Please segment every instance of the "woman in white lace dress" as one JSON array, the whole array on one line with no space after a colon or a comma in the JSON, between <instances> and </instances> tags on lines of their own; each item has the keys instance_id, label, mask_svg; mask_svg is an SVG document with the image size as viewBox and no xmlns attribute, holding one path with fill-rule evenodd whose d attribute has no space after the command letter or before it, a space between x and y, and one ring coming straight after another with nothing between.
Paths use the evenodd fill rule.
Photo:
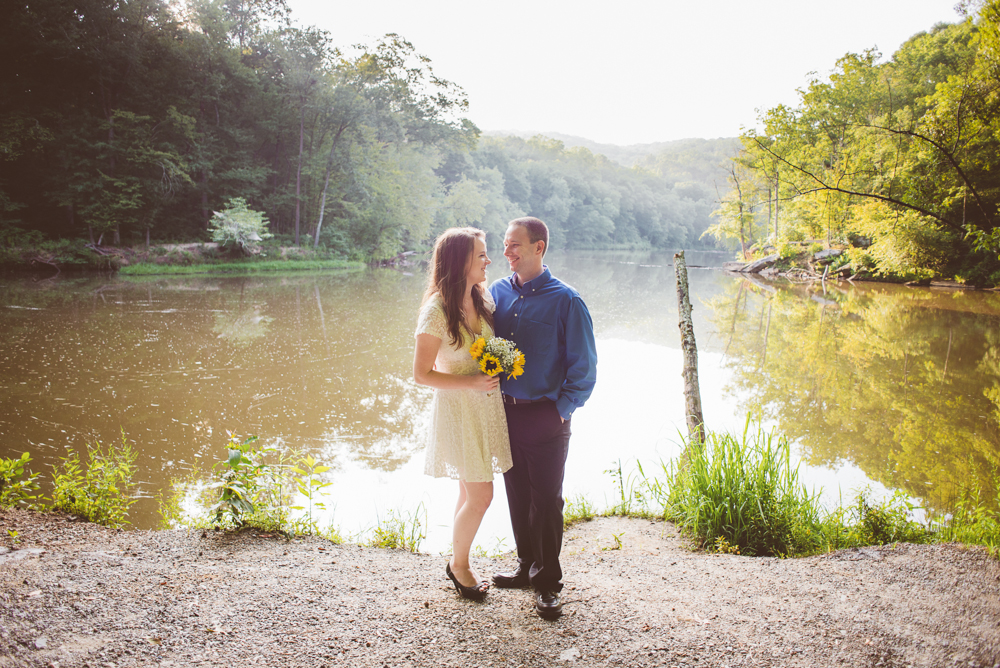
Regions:
<instances>
[{"instance_id":1,"label":"woman in white lace dress","mask_svg":"<svg viewBox=\"0 0 1000 668\"><path fill-rule=\"evenodd\" d=\"M489 585L475 573L469 561L471 545L493 495L493 474L505 472L512 465L507 427L498 378L482 373L469 350L477 336L492 336L494 304L485 284L487 267L491 262L486 254L485 234L476 228L451 228L440 235L435 244L431 276L421 309L415 334L414 378L417 383L435 388L425 473L437 477L451 477L459 480L459 494L453 527L453 555L445 570L461 596L478 600L485 596Z\"/></svg>"}]
</instances>

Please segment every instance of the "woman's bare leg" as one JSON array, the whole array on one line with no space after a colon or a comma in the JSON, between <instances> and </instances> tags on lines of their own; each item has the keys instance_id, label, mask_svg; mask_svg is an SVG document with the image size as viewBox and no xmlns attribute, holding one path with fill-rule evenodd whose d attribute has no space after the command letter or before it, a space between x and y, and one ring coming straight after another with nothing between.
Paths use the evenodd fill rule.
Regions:
<instances>
[{"instance_id":1,"label":"woman's bare leg","mask_svg":"<svg viewBox=\"0 0 1000 668\"><path fill-rule=\"evenodd\" d=\"M493 494L493 482L478 483L459 481L460 486L459 505L455 517L453 532L453 554L451 565L453 573L462 585L472 587L480 582L478 576L471 568L469 557L471 546L483 518L492 500Z\"/></svg>"},{"instance_id":2,"label":"woman's bare leg","mask_svg":"<svg viewBox=\"0 0 1000 668\"><path fill-rule=\"evenodd\" d=\"M467 498L467 494L464 481L459 480L459 494L454 513L453 519L457 519L459 513L465 504Z\"/></svg>"}]
</instances>

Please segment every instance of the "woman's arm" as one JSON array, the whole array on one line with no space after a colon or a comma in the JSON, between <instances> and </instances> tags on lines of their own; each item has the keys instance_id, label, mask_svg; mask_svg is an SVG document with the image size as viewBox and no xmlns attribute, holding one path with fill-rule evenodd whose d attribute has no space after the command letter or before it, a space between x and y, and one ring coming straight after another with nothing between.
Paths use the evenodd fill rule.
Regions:
<instances>
[{"instance_id":1,"label":"woman's arm","mask_svg":"<svg viewBox=\"0 0 1000 668\"><path fill-rule=\"evenodd\" d=\"M413 367L413 377L418 384L425 385L439 389L466 389L477 390L486 392L496 390L499 386L499 379L482 373L467 376L444 373L435 370L434 365L442 340L430 334L421 333L416 336L416 344Z\"/></svg>"}]
</instances>

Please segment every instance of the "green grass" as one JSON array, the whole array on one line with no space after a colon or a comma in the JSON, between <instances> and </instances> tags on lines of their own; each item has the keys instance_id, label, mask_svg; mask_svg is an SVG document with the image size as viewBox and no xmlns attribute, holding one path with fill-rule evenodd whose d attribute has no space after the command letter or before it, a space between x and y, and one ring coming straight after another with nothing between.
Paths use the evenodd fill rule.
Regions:
<instances>
[{"instance_id":1,"label":"green grass","mask_svg":"<svg viewBox=\"0 0 1000 668\"><path fill-rule=\"evenodd\" d=\"M124 276L177 275L212 274L238 275L264 273L310 271L338 269L361 269L365 267L364 263L356 261L333 259L327 260L237 260L199 264L183 265L140 263L122 267L119 273Z\"/></svg>"},{"instance_id":2,"label":"green grass","mask_svg":"<svg viewBox=\"0 0 1000 668\"><path fill-rule=\"evenodd\" d=\"M563 516L564 522L564 528L568 528L574 524L589 521L598 516L597 510L585 496L581 494L571 499L567 499L564 508Z\"/></svg>"},{"instance_id":3,"label":"green grass","mask_svg":"<svg viewBox=\"0 0 1000 668\"><path fill-rule=\"evenodd\" d=\"M950 516L934 518L931 523L938 527L937 537L942 541L951 541L985 546L991 555L1000 558L1000 512L994 509L1000 508L1000 478L994 470L993 479L993 493L995 497L992 504L988 502L978 482L967 488L962 490Z\"/></svg>"},{"instance_id":4,"label":"green grass","mask_svg":"<svg viewBox=\"0 0 1000 668\"><path fill-rule=\"evenodd\" d=\"M625 475L620 464L608 471L615 482L620 500L600 514L647 518L655 515L675 523L698 547L710 551L757 556L795 557L848 548L899 543L959 542L985 546L992 555L1000 555L1000 503L1000 486L993 484L995 499L988 499L978 487L963 492L951 512L930 518L926 526L913 519L916 508L900 490L882 501L874 502L868 489L859 491L848 506L841 503L829 511L820 503L819 492L807 490L799 481L797 466L791 465L791 449L788 439L748 421L741 435L709 433L705 444L686 442L681 459L675 464L661 464L662 476L648 476L637 463L637 473ZM565 513L567 526L579 512L576 503L570 502Z\"/></svg>"},{"instance_id":5,"label":"green grass","mask_svg":"<svg viewBox=\"0 0 1000 668\"><path fill-rule=\"evenodd\" d=\"M704 444L693 442L687 444L686 455L677 466L665 467L667 486L651 484L652 495L662 500L665 518L674 521L702 547L715 546L721 538L730 546L739 546L740 553L754 556L775 555L782 556L815 552L821 547L822 539L818 532L821 516L818 494L809 493L798 481L798 469L790 464L790 447L787 439L759 428L752 429L749 419L742 435L709 433Z\"/></svg>"},{"instance_id":6,"label":"green grass","mask_svg":"<svg viewBox=\"0 0 1000 668\"><path fill-rule=\"evenodd\" d=\"M423 507L422 503L412 515L406 515L390 510L386 518L378 518L377 524L368 540L364 544L363 546L388 549L400 549L418 553L420 544L425 537L423 526L424 522L420 519L420 513Z\"/></svg>"}]
</instances>

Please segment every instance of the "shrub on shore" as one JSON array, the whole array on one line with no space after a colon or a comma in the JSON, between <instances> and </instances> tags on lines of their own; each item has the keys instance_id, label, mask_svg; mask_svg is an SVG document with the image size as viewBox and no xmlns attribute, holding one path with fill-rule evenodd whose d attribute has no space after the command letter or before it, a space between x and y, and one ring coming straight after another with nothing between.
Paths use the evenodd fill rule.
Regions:
<instances>
[{"instance_id":1,"label":"shrub on shore","mask_svg":"<svg viewBox=\"0 0 1000 668\"><path fill-rule=\"evenodd\" d=\"M807 490L798 480L798 468L791 463L791 447L787 438L747 421L742 435L708 433L705 444L686 442L679 462L661 465L661 477L649 476L637 465L638 474L625 476L620 467L610 470L622 499L602 514L648 517L653 513L676 524L698 547L711 551L757 556L796 557L840 549L897 543L959 542L985 546L992 555L1000 555L1000 513L991 508L1000 508L1000 490L992 507L980 489L963 492L952 512L929 518L925 525L913 519L916 508L900 490L881 501L873 501L869 490L860 490L850 504L827 509L821 504L819 492Z\"/></svg>"}]
</instances>

